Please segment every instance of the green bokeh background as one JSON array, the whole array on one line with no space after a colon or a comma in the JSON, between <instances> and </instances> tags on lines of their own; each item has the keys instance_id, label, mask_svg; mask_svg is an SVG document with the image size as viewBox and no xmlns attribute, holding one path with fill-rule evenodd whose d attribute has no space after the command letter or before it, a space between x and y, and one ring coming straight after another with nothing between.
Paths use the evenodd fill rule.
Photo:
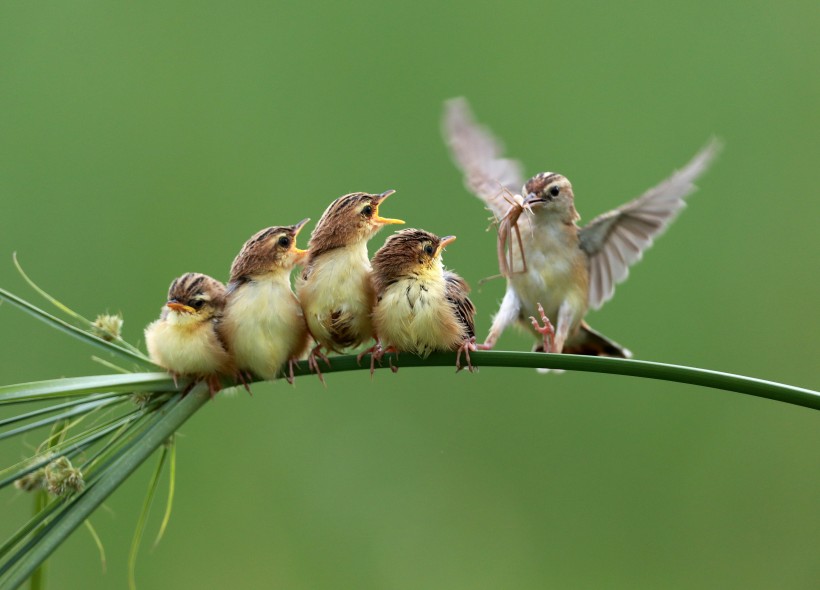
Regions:
<instances>
[{"instance_id":1,"label":"green bokeh background","mask_svg":"<svg viewBox=\"0 0 820 590\"><path fill-rule=\"evenodd\" d=\"M83 314L122 311L127 339L141 341L142 327L158 314L170 279L193 269L223 278L243 241L261 227L318 217L330 200L348 191L398 189L384 212L440 234L458 234L445 262L473 283L497 271L487 212L465 191L438 134L442 100L462 94L530 171L558 170L573 180L580 212L586 220L639 194L683 164L715 133L727 146L683 215L590 323L646 359L706 367L818 388L817 302L820 298L817 175L820 152L820 15L814 1L641 2L617 4L582 2L441 3L163 2L5 2L0 15L0 285L34 298L11 266L13 250L36 281ZM436 369L330 375L326 390L315 379L256 385L253 397L222 395L182 428L176 508L165 542L148 551L162 508L155 506L138 569L140 588L816 588L820 577L820 421L810 410L720 391L606 375L542 376L528 370L486 368L476 375ZM108 572L102 575L91 538L79 530L51 559L51 588L124 588L126 554L149 474L145 466L92 518L108 550ZM4 304L0 309L0 380L5 383L105 372L88 358L93 351ZM0 535L7 536L30 510L30 498L7 489L0 495ZM474 291L479 333L484 336L504 288L498 280ZM3 464L16 460L41 439L33 435L0 446ZM511 331L499 343L503 349L529 349L529 338Z\"/></svg>"}]
</instances>

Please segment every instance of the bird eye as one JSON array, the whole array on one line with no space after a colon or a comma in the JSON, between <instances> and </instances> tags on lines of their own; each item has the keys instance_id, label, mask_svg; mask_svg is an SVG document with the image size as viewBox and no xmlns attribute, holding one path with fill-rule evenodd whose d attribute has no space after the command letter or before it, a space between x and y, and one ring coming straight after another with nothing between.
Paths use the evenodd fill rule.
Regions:
<instances>
[{"instance_id":1,"label":"bird eye","mask_svg":"<svg viewBox=\"0 0 820 590\"><path fill-rule=\"evenodd\" d=\"M554 197L559 195L560 190L558 186L554 186L549 190L550 194Z\"/></svg>"},{"instance_id":2,"label":"bird eye","mask_svg":"<svg viewBox=\"0 0 820 590\"><path fill-rule=\"evenodd\" d=\"M279 246L283 247L284 248L289 247L291 242L289 237L284 235L279 238L278 242Z\"/></svg>"},{"instance_id":3,"label":"bird eye","mask_svg":"<svg viewBox=\"0 0 820 590\"><path fill-rule=\"evenodd\" d=\"M427 244L424 248L425 253L431 257L434 253L434 249L432 245L431 244Z\"/></svg>"},{"instance_id":4,"label":"bird eye","mask_svg":"<svg viewBox=\"0 0 820 590\"><path fill-rule=\"evenodd\" d=\"M370 217L372 215L373 211L373 207L370 205L366 205L362 210L362 214L366 216L366 217Z\"/></svg>"},{"instance_id":5,"label":"bird eye","mask_svg":"<svg viewBox=\"0 0 820 590\"><path fill-rule=\"evenodd\" d=\"M204 306L205 302L204 300L200 299L192 301L191 305L195 310L199 310Z\"/></svg>"}]
</instances>

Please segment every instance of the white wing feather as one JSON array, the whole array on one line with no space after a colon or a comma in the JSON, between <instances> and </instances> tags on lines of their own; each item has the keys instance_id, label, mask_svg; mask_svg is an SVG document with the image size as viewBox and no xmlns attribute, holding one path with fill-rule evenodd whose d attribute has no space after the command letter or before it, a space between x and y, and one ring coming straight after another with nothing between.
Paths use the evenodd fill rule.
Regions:
<instances>
[{"instance_id":1,"label":"white wing feather","mask_svg":"<svg viewBox=\"0 0 820 590\"><path fill-rule=\"evenodd\" d=\"M449 147L454 161L463 173L465 187L481 199L499 220L506 215L510 205L505 198L507 192L518 195L524 180L521 164L516 160L503 158L503 145L489 130L476 122L466 99L460 97L446 101L442 126L442 131L445 141Z\"/></svg>"},{"instance_id":2,"label":"white wing feather","mask_svg":"<svg viewBox=\"0 0 820 590\"><path fill-rule=\"evenodd\" d=\"M615 285L627 278L630 266L640 260L644 251L652 245L654 239L661 235L685 205L684 198L696 189L694 182L709 166L721 147L719 141L712 139L686 166L638 198L596 218L579 231L581 247L590 256L590 280L589 303L591 308L598 309L613 296Z\"/></svg>"}]
</instances>

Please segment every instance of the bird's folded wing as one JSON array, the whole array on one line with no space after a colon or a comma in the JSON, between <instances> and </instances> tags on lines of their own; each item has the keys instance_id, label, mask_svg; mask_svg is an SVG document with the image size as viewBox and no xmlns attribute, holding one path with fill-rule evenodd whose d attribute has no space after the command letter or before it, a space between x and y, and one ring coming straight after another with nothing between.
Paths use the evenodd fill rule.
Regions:
<instances>
[{"instance_id":1,"label":"bird's folded wing","mask_svg":"<svg viewBox=\"0 0 820 590\"><path fill-rule=\"evenodd\" d=\"M640 260L644 251L652 245L654 239L664 231L685 205L684 198L695 189L694 181L706 170L720 149L720 142L713 138L686 166L638 198L596 218L580 230L580 246L589 255L590 269L589 307L596 309L612 297L616 284L621 282L628 276L629 266Z\"/></svg>"},{"instance_id":2,"label":"bird's folded wing","mask_svg":"<svg viewBox=\"0 0 820 590\"><path fill-rule=\"evenodd\" d=\"M464 327L468 337L471 338L475 336L474 318L476 311L474 305L468 297L469 287L465 281L459 276L453 273L445 272L444 276L446 284L445 296L451 304L459 321Z\"/></svg>"},{"instance_id":3,"label":"bird's folded wing","mask_svg":"<svg viewBox=\"0 0 820 590\"><path fill-rule=\"evenodd\" d=\"M481 126L475 121L466 99L460 97L446 101L442 126L442 132L456 165L463 171L465 187L481 199L499 220L504 217L511 204L506 200L519 192L524 181L521 165L518 161L502 157L503 145L489 130Z\"/></svg>"}]
</instances>

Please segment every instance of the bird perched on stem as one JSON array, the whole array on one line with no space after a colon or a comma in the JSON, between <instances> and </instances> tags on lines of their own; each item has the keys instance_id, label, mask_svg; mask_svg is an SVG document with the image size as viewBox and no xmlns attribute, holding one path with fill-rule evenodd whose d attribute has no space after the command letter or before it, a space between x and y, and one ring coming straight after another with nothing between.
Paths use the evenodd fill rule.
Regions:
<instances>
[{"instance_id":1,"label":"bird perched on stem","mask_svg":"<svg viewBox=\"0 0 820 590\"><path fill-rule=\"evenodd\" d=\"M296 247L297 236L309 219L305 219L294 225L270 227L259 231L246 242L232 264L230 274L224 318L220 325L220 331L230 350L240 371L249 371L265 379L273 379L280 374L286 362L289 368L285 374L288 381L293 382L293 364L308 350L309 338L301 308L291 288L290 275L292 268L305 258L307 251Z\"/></svg>"},{"instance_id":2,"label":"bird perched on stem","mask_svg":"<svg viewBox=\"0 0 820 590\"><path fill-rule=\"evenodd\" d=\"M512 241L508 245L508 263L500 263L507 280L507 289L486 341L478 348L491 349L507 326L515 322L530 330L544 343L535 347L548 352L630 357L629 351L592 329L583 319L589 308L598 309L612 297L616 284L627 278L629 268L670 224L685 205L684 198L695 189L694 182L709 166L719 150L719 143L713 139L683 168L638 198L596 218L582 228L575 223L580 219L574 205L574 194L569 180L560 174L545 172L535 175L524 183L520 162L502 157L502 146L489 131L475 122L465 99L452 99L445 104L443 132L457 166L462 170L466 187L483 201L505 228L506 235L499 234L499 239L508 239L512 233L509 221L514 217L519 248L514 249ZM503 244L499 244L499 258L503 259ZM543 327L534 318L540 316Z\"/></svg>"},{"instance_id":3,"label":"bird perched on stem","mask_svg":"<svg viewBox=\"0 0 820 590\"><path fill-rule=\"evenodd\" d=\"M307 263L297 283L296 288L310 332L317 344L309 356L310 367L321 376L316 356L321 357L329 366L329 361L321 349L338 352L360 345L374 336L371 319L374 297L367 243L385 224L403 224L403 220L380 217L379 208L384 200L396 191L389 190L380 194L352 193L340 197L330 204L319 221L310 238Z\"/></svg>"},{"instance_id":4,"label":"bird perched on stem","mask_svg":"<svg viewBox=\"0 0 820 590\"><path fill-rule=\"evenodd\" d=\"M167 301L162 310L160 318L147 326L145 330L146 343L151 360L171 373L176 381L178 376L186 376L194 378L186 393L198 380L207 379L212 398L220 388L219 374L230 374L234 371L232 360L219 336L217 329L225 306L226 289L222 283L206 275L198 273L187 273L174 280L170 285Z\"/></svg>"},{"instance_id":5,"label":"bird perched on stem","mask_svg":"<svg viewBox=\"0 0 820 590\"><path fill-rule=\"evenodd\" d=\"M474 323L475 308L468 297L469 287L461 277L444 269L441 255L444 248L455 240L455 236L439 237L421 229L406 229L391 236L377 252L372 260L374 285L376 290L376 304L373 311L373 320L380 344L371 357L371 374L374 367L373 362L380 359L385 352L408 352L424 357L435 351L458 351L456 366L461 369L460 354L465 353L468 367L472 372L469 351L475 350Z\"/></svg>"}]
</instances>

